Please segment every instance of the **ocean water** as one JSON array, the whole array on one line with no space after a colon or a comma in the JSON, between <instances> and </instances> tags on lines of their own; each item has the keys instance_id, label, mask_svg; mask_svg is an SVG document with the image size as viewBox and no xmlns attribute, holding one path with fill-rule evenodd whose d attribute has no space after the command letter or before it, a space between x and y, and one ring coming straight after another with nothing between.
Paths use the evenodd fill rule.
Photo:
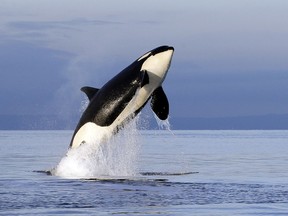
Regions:
<instances>
[{"instance_id":1,"label":"ocean water","mask_svg":"<svg viewBox=\"0 0 288 216\"><path fill-rule=\"evenodd\" d=\"M118 136L116 140L106 143L110 148L89 158L89 163L94 160L101 165L95 166L100 170L76 178L48 175L44 171L54 169L65 156L73 131L0 131L0 215L199 215L204 216L219 215L288 215L288 131L181 131L153 130L134 133L124 132ZM84 166L75 166L74 169L85 169L85 156L77 161ZM88 169L97 169L93 166Z\"/></svg>"}]
</instances>

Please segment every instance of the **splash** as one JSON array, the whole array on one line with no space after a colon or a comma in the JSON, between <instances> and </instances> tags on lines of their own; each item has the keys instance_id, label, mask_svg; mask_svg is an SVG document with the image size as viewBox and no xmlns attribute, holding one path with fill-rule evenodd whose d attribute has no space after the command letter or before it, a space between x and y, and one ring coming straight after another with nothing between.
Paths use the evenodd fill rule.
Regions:
<instances>
[{"instance_id":1,"label":"splash","mask_svg":"<svg viewBox=\"0 0 288 216\"><path fill-rule=\"evenodd\" d=\"M96 142L86 143L76 148L69 149L65 157L63 157L58 165L50 172L54 175L69 178L95 178L112 177L133 176L137 175L137 162L140 146L140 134L136 127L138 119L137 117L128 124L117 134L105 140L94 140Z\"/></svg>"},{"instance_id":2,"label":"splash","mask_svg":"<svg viewBox=\"0 0 288 216\"><path fill-rule=\"evenodd\" d=\"M169 115L168 118L165 120L160 120L154 113L154 116L157 122L159 129L171 131L169 132L172 132L171 127L171 125L169 121Z\"/></svg>"},{"instance_id":3,"label":"splash","mask_svg":"<svg viewBox=\"0 0 288 216\"><path fill-rule=\"evenodd\" d=\"M100 178L129 177L137 176L142 173L138 173L138 160L141 144L141 138L140 131L136 128L143 126L139 128L144 129L147 122L144 121L144 128L143 125L143 119L138 116L129 120L127 124L115 135L109 129L99 129L96 134L99 136L91 136L88 142L75 148L69 149L66 155L61 160L57 166L50 171L52 175L68 178L73 178L77 179L82 178L88 179L89 178ZM161 129L168 130L173 134L170 128L169 118L163 122L155 116L160 130ZM85 103L82 104L85 108ZM95 130L94 132L91 134L95 134Z\"/></svg>"},{"instance_id":4,"label":"splash","mask_svg":"<svg viewBox=\"0 0 288 216\"><path fill-rule=\"evenodd\" d=\"M83 113L86 109L87 108L89 103L89 100L86 96L81 102L81 107L80 105L79 113Z\"/></svg>"}]
</instances>

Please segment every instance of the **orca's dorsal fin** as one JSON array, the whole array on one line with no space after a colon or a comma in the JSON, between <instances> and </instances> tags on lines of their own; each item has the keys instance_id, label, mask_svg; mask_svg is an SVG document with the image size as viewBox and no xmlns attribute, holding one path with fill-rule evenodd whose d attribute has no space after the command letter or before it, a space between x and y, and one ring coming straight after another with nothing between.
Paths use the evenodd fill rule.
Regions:
<instances>
[{"instance_id":1,"label":"orca's dorsal fin","mask_svg":"<svg viewBox=\"0 0 288 216\"><path fill-rule=\"evenodd\" d=\"M99 89L93 87L85 86L81 88L81 91L85 93L89 99L89 102L99 90Z\"/></svg>"},{"instance_id":2,"label":"orca's dorsal fin","mask_svg":"<svg viewBox=\"0 0 288 216\"><path fill-rule=\"evenodd\" d=\"M142 70L144 71L141 71L140 77L141 76L140 78L141 82L141 87L146 86L144 85L149 84L149 76L146 70Z\"/></svg>"},{"instance_id":3,"label":"orca's dorsal fin","mask_svg":"<svg viewBox=\"0 0 288 216\"><path fill-rule=\"evenodd\" d=\"M162 86L160 86L153 92L151 102L151 107L153 111L158 117L158 118L162 120L166 120L168 118L169 110L169 103L166 94L165 94L163 89Z\"/></svg>"}]
</instances>

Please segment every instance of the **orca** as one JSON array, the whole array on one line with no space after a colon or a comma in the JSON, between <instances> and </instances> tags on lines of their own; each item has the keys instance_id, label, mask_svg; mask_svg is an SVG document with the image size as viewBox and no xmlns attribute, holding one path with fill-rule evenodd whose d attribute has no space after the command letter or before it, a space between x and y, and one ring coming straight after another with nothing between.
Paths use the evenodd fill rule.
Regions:
<instances>
[{"instance_id":1,"label":"orca","mask_svg":"<svg viewBox=\"0 0 288 216\"><path fill-rule=\"evenodd\" d=\"M77 125L71 140L69 148L76 148L83 144L92 142L96 139L100 140L110 135L118 132L128 121L136 116L151 98L151 108L161 121L167 119L169 112L169 105L167 97L162 87L162 83L164 80L171 63L172 57L174 52L174 48L170 46L161 46L144 54L110 80L101 89L87 86L80 88L86 94L89 100L89 103L86 109L83 113Z\"/></svg>"}]
</instances>

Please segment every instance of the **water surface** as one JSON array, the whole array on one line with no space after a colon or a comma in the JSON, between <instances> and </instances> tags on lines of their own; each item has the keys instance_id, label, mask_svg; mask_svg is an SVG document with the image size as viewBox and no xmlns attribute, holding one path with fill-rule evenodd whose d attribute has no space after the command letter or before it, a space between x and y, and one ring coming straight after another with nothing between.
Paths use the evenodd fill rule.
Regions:
<instances>
[{"instance_id":1,"label":"water surface","mask_svg":"<svg viewBox=\"0 0 288 216\"><path fill-rule=\"evenodd\" d=\"M1 166L0 181L0 215L7 215L161 215L288 215L288 156L288 131L160 131L142 131L137 139L140 148L137 157L137 174L130 176L101 176L96 178L80 179L68 179L37 172L49 169L57 165L66 152L73 131L0 131L0 162Z\"/></svg>"}]
</instances>

